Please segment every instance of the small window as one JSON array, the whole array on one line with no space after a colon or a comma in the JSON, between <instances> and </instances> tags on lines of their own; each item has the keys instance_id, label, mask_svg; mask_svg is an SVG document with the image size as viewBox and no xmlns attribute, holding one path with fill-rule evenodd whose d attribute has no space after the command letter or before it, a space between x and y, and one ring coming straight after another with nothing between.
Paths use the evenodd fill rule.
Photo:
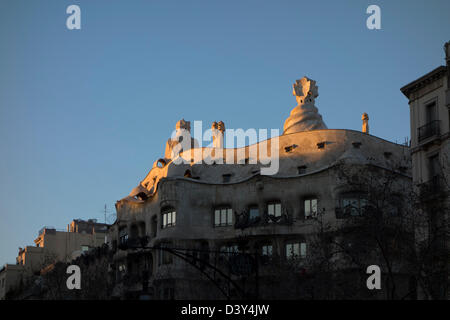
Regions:
<instances>
[{"instance_id":1,"label":"small window","mask_svg":"<svg viewBox=\"0 0 450 320\"><path fill-rule=\"evenodd\" d=\"M128 235L127 230L128 229L124 228L119 231L119 243L122 244L126 244L128 240Z\"/></svg>"},{"instance_id":2,"label":"small window","mask_svg":"<svg viewBox=\"0 0 450 320\"><path fill-rule=\"evenodd\" d=\"M231 179L231 174L224 174L222 175L223 179L223 183L229 183Z\"/></svg>"},{"instance_id":3,"label":"small window","mask_svg":"<svg viewBox=\"0 0 450 320\"><path fill-rule=\"evenodd\" d=\"M307 166L304 165L302 166L297 167L298 174L305 174L306 172Z\"/></svg>"},{"instance_id":4,"label":"small window","mask_svg":"<svg viewBox=\"0 0 450 320\"><path fill-rule=\"evenodd\" d=\"M269 220L267 221L272 222L277 221L277 218L281 217L282 210L281 207L281 203L279 202L275 203L272 203L268 204L268 209L267 214L268 212Z\"/></svg>"},{"instance_id":5,"label":"small window","mask_svg":"<svg viewBox=\"0 0 450 320\"><path fill-rule=\"evenodd\" d=\"M362 143L360 142L355 141L357 142L352 142L353 147L357 149L360 149L360 147Z\"/></svg>"},{"instance_id":6,"label":"small window","mask_svg":"<svg viewBox=\"0 0 450 320\"><path fill-rule=\"evenodd\" d=\"M176 225L176 211L174 210L170 210L165 212L162 214L162 226L163 230L165 228L172 227Z\"/></svg>"},{"instance_id":7,"label":"small window","mask_svg":"<svg viewBox=\"0 0 450 320\"><path fill-rule=\"evenodd\" d=\"M226 226L231 226L233 218L232 217L232 212L233 212L231 208L219 208L221 209L216 209L214 212L214 225L215 227Z\"/></svg>"},{"instance_id":8,"label":"small window","mask_svg":"<svg viewBox=\"0 0 450 320\"><path fill-rule=\"evenodd\" d=\"M126 272L126 265L124 263L120 263L118 266L118 268L119 272L124 273Z\"/></svg>"},{"instance_id":9,"label":"small window","mask_svg":"<svg viewBox=\"0 0 450 320\"><path fill-rule=\"evenodd\" d=\"M287 146L284 148L286 153L289 153L293 151L293 149L294 149L299 146L295 145L297 144L292 144L294 145Z\"/></svg>"},{"instance_id":10,"label":"small window","mask_svg":"<svg viewBox=\"0 0 450 320\"><path fill-rule=\"evenodd\" d=\"M257 206L253 206L249 208L249 218L250 220L254 220L258 218L259 218L260 214L259 216L259 210Z\"/></svg>"},{"instance_id":11,"label":"small window","mask_svg":"<svg viewBox=\"0 0 450 320\"><path fill-rule=\"evenodd\" d=\"M306 243L302 242L292 242L294 243L290 243L286 244L286 258L289 260L293 260L306 257Z\"/></svg>"},{"instance_id":12,"label":"small window","mask_svg":"<svg viewBox=\"0 0 450 320\"><path fill-rule=\"evenodd\" d=\"M166 165L166 161L163 159L159 159L157 162L157 167L162 168Z\"/></svg>"},{"instance_id":13,"label":"small window","mask_svg":"<svg viewBox=\"0 0 450 320\"><path fill-rule=\"evenodd\" d=\"M239 249L238 245L225 245L227 246L222 246L220 249L221 254L226 255L237 254L239 251Z\"/></svg>"},{"instance_id":14,"label":"small window","mask_svg":"<svg viewBox=\"0 0 450 320\"><path fill-rule=\"evenodd\" d=\"M358 195L347 195L349 196L344 196L341 200L341 206L346 216L359 216L363 215L367 205L367 200L365 197Z\"/></svg>"},{"instance_id":15,"label":"small window","mask_svg":"<svg viewBox=\"0 0 450 320\"><path fill-rule=\"evenodd\" d=\"M318 205L318 202L316 198L313 198L309 199L305 199L304 202L304 209L305 219L316 218L317 216L318 209L317 203Z\"/></svg>"},{"instance_id":16,"label":"small window","mask_svg":"<svg viewBox=\"0 0 450 320\"><path fill-rule=\"evenodd\" d=\"M267 245L263 245L261 248L261 255L267 257L272 257L273 253L273 246L269 244Z\"/></svg>"}]
</instances>

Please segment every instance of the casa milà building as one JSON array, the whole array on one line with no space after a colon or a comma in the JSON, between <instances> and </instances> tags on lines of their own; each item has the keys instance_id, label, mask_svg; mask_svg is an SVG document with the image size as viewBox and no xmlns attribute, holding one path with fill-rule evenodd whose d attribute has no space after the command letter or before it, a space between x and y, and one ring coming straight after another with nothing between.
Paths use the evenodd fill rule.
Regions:
<instances>
[{"instance_id":1,"label":"casa mil\u00e0 building","mask_svg":"<svg viewBox=\"0 0 450 320\"><path fill-rule=\"evenodd\" d=\"M225 123L212 123L214 142L211 147L199 147L198 141L191 137L190 122L183 120L177 122L175 136L167 141L164 156L156 160L147 175L130 194L116 203L117 219L109 231L109 244L114 253L110 268L118 283L112 293L117 298L144 296L151 299L175 299L298 298L298 285L292 282L293 288L287 289L281 285L281 278L289 280L291 271L296 277L308 271L301 266L315 250L308 239L318 231L318 222L327 224L331 230L345 220L345 215L358 215L366 204L363 190L355 188L338 176L336 168L344 166L351 168L371 166L380 170L393 170L393 164L397 164L398 181L411 184L409 146L391 142L369 134L368 115L363 115L363 130L328 129L314 104L319 90L315 81L304 77L293 84L293 92L298 104L286 119L283 134L240 148L224 148ZM197 161L195 154L210 154L209 161ZM277 171L266 175L269 157ZM189 146L174 151L182 142L181 135Z\"/></svg>"}]
</instances>

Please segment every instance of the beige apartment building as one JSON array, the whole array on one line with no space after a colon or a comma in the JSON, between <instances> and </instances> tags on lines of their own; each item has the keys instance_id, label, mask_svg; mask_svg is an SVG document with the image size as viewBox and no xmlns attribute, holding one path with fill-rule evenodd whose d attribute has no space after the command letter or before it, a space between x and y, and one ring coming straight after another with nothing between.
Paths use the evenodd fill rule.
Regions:
<instances>
[{"instance_id":1,"label":"beige apartment building","mask_svg":"<svg viewBox=\"0 0 450 320\"><path fill-rule=\"evenodd\" d=\"M421 210L431 220L433 231L428 233L430 240L437 236L433 249L435 253L442 252L441 257L434 258L444 265L444 271L440 272L436 281L439 293L438 298L450 297L449 264L449 258L450 242L448 238L450 211L450 194L449 190L450 182L450 42L446 42L444 46L446 65L442 65L414 81L401 88L401 92L408 98L410 109L411 143L411 151L413 180L420 202Z\"/></svg>"},{"instance_id":2,"label":"beige apartment building","mask_svg":"<svg viewBox=\"0 0 450 320\"><path fill-rule=\"evenodd\" d=\"M102 223L98 223L94 218L86 221L79 219L75 219L67 226L67 230L58 230L52 227L43 227L39 232L38 236L34 241L36 246L27 246L24 248L20 248L16 260L16 265L12 264L6 264L0 272L0 299L4 299L8 291L15 288L25 281L28 276L38 273L44 268L56 262L69 262L91 248L98 247L104 244L106 240L106 234L108 229L108 225Z\"/></svg>"},{"instance_id":3,"label":"beige apartment building","mask_svg":"<svg viewBox=\"0 0 450 320\"><path fill-rule=\"evenodd\" d=\"M25 269L23 266L11 264L5 264L0 270L0 300L5 299L6 294L12 289L17 288L20 284L25 275Z\"/></svg>"},{"instance_id":4,"label":"beige apartment building","mask_svg":"<svg viewBox=\"0 0 450 320\"><path fill-rule=\"evenodd\" d=\"M417 184L427 185L431 188L438 188L441 179L448 176L449 172L450 152L450 76L450 42L447 42L444 47L446 55L446 65L440 66L423 76L401 88L402 93L409 99L410 113L411 139L411 148L413 172L413 181Z\"/></svg>"}]
</instances>

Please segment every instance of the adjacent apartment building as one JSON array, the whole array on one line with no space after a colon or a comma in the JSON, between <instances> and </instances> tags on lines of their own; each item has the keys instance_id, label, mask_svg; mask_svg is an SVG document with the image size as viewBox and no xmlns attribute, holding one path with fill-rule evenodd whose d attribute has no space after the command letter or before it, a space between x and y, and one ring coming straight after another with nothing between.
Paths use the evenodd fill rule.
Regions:
<instances>
[{"instance_id":1,"label":"adjacent apartment building","mask_svg":"<svg viewBox=\"0 0 450 320\"><path fill-rule=\"evenodd\" d=\"M436 273L435 283L431 287L435 298L448 298L450 293L449 268L450 261L449 254L450 250L449 231L450 207L450 80L450 42L446 42L444 46L446 64L438 67L414 81L401 88L401 92L408 98L410 110L411 144L411 150L413 181L420 199L420 206L423 214L430 218L432 231L427 235L431 240L431 250L435 256L436 265L443 265Z\"/></svg>"},{"instance_id":2,"label":"adjacent apartment building","mask_svg":"<svg viewBox=\"0 0 450 320\"><path fill-rule=\"evenodd\" d=\"M86 221L79 219L75 219L68 225L66 230L58 230L53 227L43 227L39 232L38 236L34 241L36 246L27 246L24 248L20 248L16 260L16 264L6 264L0 271L0 299L4 299L7 293L12 290L25 283L28 276L39 273L44 268L56 262L69 262L91 248L102 246L106 241L106 236L108 228L108 224L99 223L94 219L90 219Z\"/></svg>"},{"instance_id":3,"label":"adjacent apartment building","mask_svg":"<svg viewBox=\"0 0 450 320\"><path fill-rule=\"evenodd\" d=\"M450 42L447 42L444 47L446 56L446 65L442 65L414 81L401 88L402 93L408 98L410 109L411 149L413 169L413 181L417 184L434 188L438 188L441 182L444 174L448 179L450 158L450 70Z\"/></svg>"}]
</instances>

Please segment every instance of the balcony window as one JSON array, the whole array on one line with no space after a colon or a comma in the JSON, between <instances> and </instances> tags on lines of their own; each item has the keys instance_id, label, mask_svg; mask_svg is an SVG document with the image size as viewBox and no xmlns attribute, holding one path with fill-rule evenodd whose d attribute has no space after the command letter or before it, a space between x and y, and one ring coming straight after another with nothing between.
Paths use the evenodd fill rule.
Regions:
<instances>
[{"instance_id":1,"label":"balcony window","mask_svg":"<svg viewBox=\"0 0 450 320\"><path fill-rule=\"evenodd\" d=\"M122 228L124 229L119 230L119 243L122 244L126 244L128 240L129 237L127 232L126 228Z\"/></svg>"},{"instance_id":2,"label":"balcony window","mask_svg":"<svg viewBox=\"0 0 450 320\"><path fill-rule=\"evenodd\" d=\"M430 180L439 175L441 171L439 159L439 154L436 154L428 158L428 160L429 176Z\"/></svg>"},{"instance_id":3,"label":"balcony window","mask_svg":"<svg viewBox=\"0 0 450 320\"><path fill-rule=\"evenodd\" d=\"M426 106L426 119L427 123L429 123L433 121L438 120L437 117L437 113L436 102L433 102L427 105Z\"/></svg>"},{"instance_id":4,"label":"balcony window","mask_svg":"<svg viewBox=\"0 0 450 320\"><path fill-rule=\"evenodd\" d=\"M252 221L258 219L260 215L259 214L259 210L257 206L253 206L249 208L249 220Z\"/></svg>"},{"instance_id":5,"label":"balcony window","mask_svg":"<svg viewBox=\"0 0 450 320\"><path fill-rule=\"evenodd\" d=\"M317 216L318 200L315 198L311 198L309 199L305 199L304 202L304 209L305 219L316 218Z\"/></svg>"},{"instance_id":6,"label":"balcony window","mask_svg":"<svg viewBox=\"0 0 450 320\"><path fill-rule=\"evenodd\" d=\"M216 209L214 212L214 226L216 227L227 226L231 226L233 218L232 217L232 209L230 208L219 208L221 209Z\"/></svg>"},{"instance_id":7,"label":"balcony window","mask_svg":"<svg viewBox=\"0 0 450 320\"><path fill-rule=\"evenodd\" d=\"M269 203L268 206L268 210L269 222L273 222L279 220L279 216L280 218L282 214L282 209L280 201L275 203Z\"/></svg>"},{"instance_id":8,"label":"balcony window","mask_svg":"<svg viewBox=\"0 0 450 320\"><path fill-rule=\"evenodd\" d=\"M273 246L269 244L267 245L263 245L261 248L261 255L267 257L272 257L273 253Z\"/></svg>"},{"instance_id":9,"label":"balcony window","mask_svg":"<svg viewBox=\"0 0 450 320\"><path fill-rule=\"evenodd\" d=\"M363 215L367 205L367 200L364 196L360 195L346 195L341 198L341 208L343 211L344 215L349 216L359 216Z\"/></svg>"},{"instance_id":10,"label":"balcony window","mask_svg":"<svg viewBox=\"0 0 450 320\"><path fill-rule=\"evenodd\" d=\"M288 260L292 260L306 257L306 243L304 242L292 242L294 243L290 243L286 244L286 259Z\"/></svg>"},{"instance_id":11,"label":"balcony window","mask_svg":"<svg viewBox=\"0 0 450 320\"><path fill-rule=\"evenodd\" d=\"M436 175L427 181L419 185L420 189L420 196L423 197L433 197L440 193L441 192L443 188L444 182L442 182L442 178L440 175Z\"/></svg>"},{"instance_id":12,"label":"balcony window","mask_svg":"<svg viewBox=\"0 0 450 320\"><path fill-rule=\"evenodd\" d=\"M239 248L238 245L225 245L227 246L222 246L220 249L220 251L222 255L226 255L237 254L239 252Z\"/></svg>"}]
</instances>

